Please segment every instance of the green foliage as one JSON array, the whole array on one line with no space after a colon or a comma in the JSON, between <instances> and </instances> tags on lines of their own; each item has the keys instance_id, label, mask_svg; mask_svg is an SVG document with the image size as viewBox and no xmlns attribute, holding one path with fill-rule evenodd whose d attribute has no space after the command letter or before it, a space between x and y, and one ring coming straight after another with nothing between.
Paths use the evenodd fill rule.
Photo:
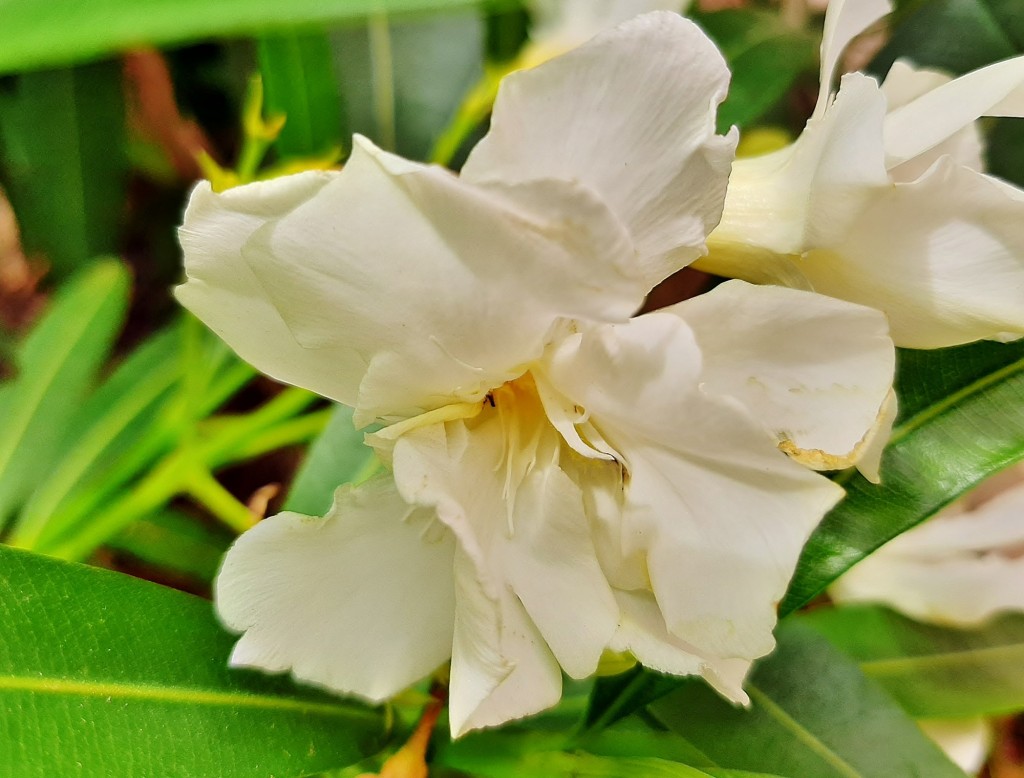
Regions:
<instances>
[{"instance_id":1,"label":"green foliage","mask_svg":"<svg viewBox=\"0 0 1024 778\"><path fill-rule=\"evenodd\" d=\"M819 39L807 31L786 26L778 13L751 9L696 13L691 15L721 49L732 71L729 93L718 114L718 130L725 133L733 124L744 128L756 121L785 96L800 75L816 70Z\"/></svg>"},{"instance_id":2,"label":"green foliage","mask_svg":"<svg viewBox=\"0 0 1024 778\"><path fill-rule=\"evenodd\" d=\"M15 378L0 388L0 529L6 524L17 505L31 490L44 481L48 465L57 457L66 430L93 385L119 331L127 305L129 282L127 271L116 261L104 261L82 271L58 294L44 317L16 351Z\"/></svg>"},{"instance_id":3,"label":"green foliage","mask_svg":"<svg viewBox=\"0 0 1024 778\"><path fill-rule=\"evenodd\" d=\"M813 776L817 778L890 778L917 774L937 778L964 776L877 685L863 675L856 665L808 628L798 623L788 623L778 630L778 650L759 664L745 686L752 700L749 711L728 704L701 681L688 681L682 688L651 706L657 720L704 752L715 763L725 768L768 771L787 776Z\"/></svg>"},{"instance_id":4,"label":"green foliage","mask_svg":"<svg viewBox=\"0 0 1024 778\"><path fill-rule=\"evenodd\" d=\"M117 52L142 43L164 46L218 36L235 36L266 32L302 24L344 22L374 14L442 11L478 6L481 0L350 0L328 4L320 0L294 0L286 4L275 0L73 0L53 0L44 4L33 0L5 0L3 7L4 46L0 50L0 73L75 62Z\"/></svg>"},{"instance_id":5,"label":"green foliage","mask_svg":"<svg viewBox=\"0 0 1024 778\"><path fill-rule=\"evenodd\" d=\"M218 527L207 526L194 517L169 509L165 509L136 520L107 542L107 547L119 552L127 554L143 562L205 584L212 582L224 554L233 538L231 533Z\"/></svg>"},{"instance_id":6,"label":"green foliage","mask_svg":"<svg viewBox=\"0 0 1024 778\"><path fill-rule=\"evenodd\" d=\"M906 58L919 66L938 68L954 74L961 74L993 62L1024 52L1024 17L1018 0L920 0L907 4L897 15L890 39L871 64L870 71L883 77L896 58Z\"/></svg>"},{"instance_id":7,"label":"green foliage","mask_svg":"<svg viewBox=\"0 0 1024 778\"><path fill-rule=\"evenodd\" d=\"M1017 614L1003 616L977 629L957 629L921 624L884 608L869 606L845 606L837 609L820 609L800 617L800 621L814 628L859 663L862 671L879 683L912 715L918 718L960 718L1003 715L1024 711L1024 616Z\"/></svg>"},{"instance_id":8,"label":"green foliage","mask_svg":"<svg viewBox=\"0 0 1024 778\"><path fill-rule=\"evenodd\" d=\"M285 510L316 516L324 515L331 506L335 490L342 484L360 482L377 468L378 461L373 450L364 444L364 432L355 429L352 420L353 409L339 405L334 408L327 426L310 448L302 467L297 474L284 506Z\"/></svg>"},{"instance_id":9,"label":"green foliage","mask_svg":"<svg viewBox=\"0 0 1024 778\"><path fill-rule=\"evenodd\" d=\"M324 32L289 30L263 36L258 43L259 62L265 93L265 111L271 115L284 114L286 121L274 144L279 156L285 159L323 156L334 150L341 150L349 144L349 134L338 81L333 72L333 59L329 40Z\"/></svg>"},{"instance_id":10,"label":"green foliage","mask_svg":"<svg viewBox=\"0 0 1024 778\"><path fill-rule=\"evenodd\" d=\"M4 639L0 641L0 713L6 725L0 729L0 774L22 778L95 778L250 778L299 775L349 764L381 748L386 733L381 714L356 704L298 688L287 680L227 669L226 662L232 640L215 621L208 602L115 573L52 560L22 551L0 548L0 617L4 625Z\"/></svg>"},{"instance_id":11,"label":"green foliage","mask_svg":"<svg viewBox=\"0 0 1024 778\"><path fill-rule=\"evenodd\" d=\"M901 351L896 389L903 407L882 462L883 484L874 486L860 476L847 473L840 478L849 494L820 524L804 549L793 581L780 609L784 615L807 602L845 571L883 544L932 515L987 477L1024 458L1024 344L979 344L934 351Z\"/></svg>"},{"instance_id":12,"label":"green foliage","mask_svg":"<svg viewBox=\"0 0 1024 778\"><path fill-rule=\"evenodd\" d=\"M116 251L118 229L122 215L127 164L120 63L115 62L103 62L69 69L37 71L14 76L0 85L0 163L2 179L17 214L27 252L43 254L58 275L64 276L95 256ZM4 5L4 53L13 40L7 27L9 6Z\"/></svg>"}]
</instances>

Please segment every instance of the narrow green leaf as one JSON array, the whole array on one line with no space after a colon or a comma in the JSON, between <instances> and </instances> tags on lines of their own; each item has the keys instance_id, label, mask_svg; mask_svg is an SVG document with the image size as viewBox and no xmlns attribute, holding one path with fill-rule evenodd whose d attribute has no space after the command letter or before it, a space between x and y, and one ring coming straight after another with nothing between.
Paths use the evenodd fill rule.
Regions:
<instances>
[{"instance_id":1,"label":"narrow green leaf","mask_svg":"<svg viewBox=\"0 0 1024 778\"><path fill-rule=\"evenodd\" d=\"M289 492L283 509L309 515L319 516L326 513L331 506L335 490L342 484L361 481L375 466L378 460L372 449L363 442L364 432L355 429L352 422L352 409L338 404L335 409L328 425L311 448Z\"/></svg>"},{"instance_id":2,"label":"narrow green leaf","mask_svg":"<svg viewBox=\"0 0 1024 778\"><path fill-rule=\"evenodd\" d=\"M91 479L103 480L109 477L115 465L135 442L147 438L169 399L170 391L179 377L180 365L178 360L179 334L176 328L168 328L139 347L85 403L69 422L65 441L44 478L26 502L13 529L11 543L30 549L47 528L47 523L59 518L61 504L83 483Z\"/></svg>"},{"instance_id":3,"label":"narrow green leaf","mask_svg":"<svg viewBox=\"0 0 1024 778\"><path fill-rule=\"evenodd\" d=\"M718 124L720 131L727 131L733 124L743 127L750 125L783 98L798 77L805 72L812 72L817 66L818 39L804 30L795 30L784 24L777 13L747 9L707 13L693 12L693 18L721 48L732 72L728 97L719 109Z\"/></svg>"},{"instance_id":4,"label":"narrow green leaf","mask_svg":"<svg viewBox=\"0 0 1024 778\"><path fill-rule=\"evenodd\" d=\"M376 39L365 29L341 30L337 37L336 55L339 59L353 129L386 145L393 128L396 152L412 159L426 159L437 138L455 114L465 94L482 77L486 34L484 20L474 11L420 19L390 20L384 28L375 30ZM394 128L385 126L393 120Z\"/></svg>"},{"instance_id":5,"label":"narrow green leaf","mask_svg":"<svg viewBox=\"0 0 1024 778\"><path fill-rule=\"evenodd\" d=\"M872 73L883 77L897 58L908 58L918 66L938 68L958 75L1024 51L1024 25L1018 0L930 0L911 7L910 12L897 18L897 24L887 44L876 56L870 67Z\"/></svg>"},{"instance_id":6,"label":"narrow green leaf","mask_svg":"<svg viewBox=\"0 0 1024 778\"><path fill-rule=\"evenodd\" d=\"M333 149L344 149L350 143L340 87L333 70L333 58L329 41L325 33L316 30L304 31L290 30L263 36L258 43L259 64L265 92L265 110L268 115L284 114L287 119L274 145L282 159L325 155Z\"/></svg>"},{"instance_id":7,"label":"narrow green leaf","mask_svg":"<svg viewBox=\"0 0 1024 778\"><path fill-rule=\"evenodd\" d=\"M18 354L18 373L0 399L0 527L4 524L18 504L45 475L57 452L68 423L91 388L100 367L104 364L125 312L129 285L128 274L119 262L105 261L89 267L74 278L56 296L51 307L22 344Z\"/></svg>"},{"instance_id":8,"label":"narrow green leaf","mask_svg":"<svg viewBox=\"0 0 1024 778\"><path fill-rule=\"evenodd\" d=\"M964 778L962 774L920 730L914 722L879 688L861 673L855 664L807 626L789 622L778 630L779 645L775 653L757 665L745 687L752 701L749 710L729 705L702 681L687 681L680 690L650 706L655 716L672 731L687 739L722 767L740 770L767 770L784 776L813 776L817 778L893 778L897 776L928 776L932 778Z\"/></svg>"},{"instance_id":9,"label":"narrow green leaf","mask_svg":"<svg viewBox=\"0 0 1024 778\"><path fill-rule=\"evenodd\" d=\"M26 250L43 254L58 275L65 275L95 256L114 252L118 247L118 228L123 207L127 168L124 114L120 65L116 62L102 62L74 68L31 72L15 76L0 85L0 146L4 181L17 216ZM10 4L4 4L4 53L8 50Z\"/></svg>"},{"instance_id":10,"label":"narrow green leaf","mask_svg":"<svg viewBox=\"0 0 1024 778\"><path fill-rule=\"evenodd\" d=\"M1017 614L1003 616L977 629L953 629L921 624L887 609L875 606L845 606L840 608L820 609L802 616L800 620L825 636L835 645L857 661L864 673L878 682L912 715L918 718L960 718L1003 715L1024 711L1024 616Z\"/></svg>"},{"instance_id":11,"label":"narrow green leaf","mask_svg":"<svg viewBox=\"0 0 1024 778\"><path fill-rule=\"evenodd\" d=\"M294 0L284 3L274 0L82 0L5 0L3 4L4 47L0 47L0 72L63 64L94 58L143 44L164 46L215 36L241 36L310 23L338 22L362 18L370 14L439 11L478 6L481 0L345 0L341 2L324 2L320 0Z\"/></svg>"},{"instance_id":12,"label":"narrow green leaf","mask_svg":"<svg viewBox=\"0 0 1024 778\"><path fill-rule=\"evenodd\" d=\"M882 462L882 485L873 485L857 475L844 482L848 495L821 523L804 548L793 582L779 610L788 614L824 590L832 581L877 548L932 515L986 478L1024 458L1024 344L979 344L935 351L901 351L897 390L904 407Z\"/></svg>"},{"instance_id":13,"label":"narrow green leaf","mask_svg":"<svg viewBox=\"0 0 1024 778\"><path fill-rule=\"evenodd\" d=\"M212 582L225 552L233 539L232 535L223 529L206 526L197 519L170 509L166 509L149 517L134 522L108 542L107 546L113 550L129 554L143 562L187 577L206 584Z\"/></svg>"},{"instance_id":14,"label":"narrow green leaf","mask_svg":"<svg viewBox=\"0 0 1024 778\"><path fill-rule=\"evenodd\" d=\"M381 715L360 705L296 687L285 679L228 669L226 662L233 639L218 626L207 602L127 576L38 556L29 552L0 548L0 618L4 625L0 657L0 774L25 778L265 778L300 775L350 764L380 748L385 733Z\"/></svg>"}]
</instances>

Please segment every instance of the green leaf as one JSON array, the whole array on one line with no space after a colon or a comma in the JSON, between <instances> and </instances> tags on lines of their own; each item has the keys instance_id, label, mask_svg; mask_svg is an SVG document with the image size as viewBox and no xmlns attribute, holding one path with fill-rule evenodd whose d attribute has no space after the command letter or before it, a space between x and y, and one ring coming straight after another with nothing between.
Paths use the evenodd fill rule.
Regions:
<instances>
[{"instance_id":1,"label":"green leaf","mask_svg":"<svg viewBox=\"0 0 1024 778\"><path fill-rule=\"evenodd\" d=\"M929 0L915 3L905 13L898 15L888 43L876 56L868 69L877 76L884 76L897 58L904 57L922 67L938 68L958 75L1024 51L1024 28L1018 0Z\"/></svg>"},{"instance_id":2,"label":"green leaf","mask_svg":"<svg viewBox=\"0 0 1024 778\"><path fill-rule=\"evenodd\" d=\"M18 351L18 373L0 397L0 527L4 524L18 504L45 475L51 462L59 455L59 447L67 426L92 386L98 371L106 360L125 313L129 286L128 274L119 262L105 261L91 266L72 279L56 296L50 308L28 336Z\"/></svg>"},{"instance_id":3,"label":"green leaf","mask_svg":"<svg viewBox=\"0 0 1024 778\"><path fill-rule=\"evenodd\" d=\"M178 358L180 334L176 328L169 328L145 342L123 362L113 374L82 406L69 421L63 443L46 474L24 505L13 530L11 543L31 549L46 531L54 532L59 521L62 503L91 480L93 488L103 488L94 482L109 480L126 451L139 441L148 439L170 397L170 391L179 379L181 367Z\"/></svg>"},{"instance_id":4,"label":"green leaf","mask_svg":"<svg viewBox=\"0 0 1024 778\"><path fill-rule=\"evenodd\" d=\"M804 549L788 593L779 610L786 615L816 596L840 575L877 548L932 515L986 478L1024 458L1024 343L1006 344L981 343L934 351L900 351L897 390L903 408L882 462L882 485L872 485L859 475L841 479L849 494L819 525Z\"/></svg>"},{"instance_id":5,"label":"green leaf","mask_svg":"<svg viewBox=\"0 0 1024 778\"><path fill-rule=\"evenodd\" d=\"M284 506L285 510L316 516L324 515L331 506L335 490L342 484L361 481L375 469L378 461L373 450L363 442L365 432L354 429L352 418L352 409L338 404L333 412L330 422L310 449L304 462L291 488Z\"/></svg>"},{"instance_id":6,"label":"green leaf","mask_svg":"<svg viewBox=\"0 0 1024 778\"><path fill-rule=\"evenodd\" d=\"M845 606L840 608L820 609L800 617L800 621L809 625L858 662L863 672L878 682L912 715L918 718L959 718L1006 715L1024 710L1024 618L1019 614L1003 616L977 629L957 629L921 624L887 609L875 606Z\"/></svg>"},{"instance_id":7,"label":"green leaf","mask_svg":"<svg viewBox=\"0 0 1024 778\"><path fill-rule=\"evenodd\" d=\"M788 622L779 629L777 652L758 664L745 686L751 698L750 710L730 705L700 680L690 680L678 691L654 704L650 709L659 721L704 752L716 763L729 769L766 770L785 776L813 776L817 778L890 778L915 775L933 778L963 778L963 773L955 767L915 724L881 689L863 675L855 664L807 626Z\"/></svg>"},{"instance_id":8,"label":"green leaf","mask_svg":"<svg viewBox=\"0 0 1024 778\"><path fill-rule=\"evenodd\" d=\"M773 778L767 774L715 769L705 770L662 759L647 757L625 758L597 756L583 753L574 754L555 752L525 754L522 758L506 764L485 761L475 769L475 774L489 778Z\"/></svg>"},{"instance_id":9,"label":"green leaf","mask_svg":"<svg viewBox=\"0 0 1024 778\"><path fill-rule=\"evenodd\" d=\"M27 251L44 254L58 275L65 275L96 256L117 251L127 169L124 113L120 63L104 62L68 69L31 72L16 76L0 85L0 146L4 179L16 214ZM8 5L4 6L4 54L8 49Z\"/></svg>"},{"instance_id":10,"label":"green leaf","mask_svg":"<svg viewBox=\"0 0 1024 778\"><path fill-rule=\"evenodd\" d=\"M342 150L349 142L340 87L333 70L333 59L329 40L324 32L291 30L267 35L261 38L258 45L259 64L265 92L265 112L269 115L285 114L286 122L274 144L280 157L285 159L322 156L334 149Z\"/></svg>"},{"instance_id":11,"label":"green leaf","mask_svg":"<svg viewBox=\"0 0 1024 778\"><path fill-rule=\"evenodd\" d=\"M212 582L225 552L233 539L231 534L219 528L208 527L199 520L170 509L166 509L149 517L134 522L107 543L109 548L132 556L144 562L207 584Z\"/></svg>"},{"instance_id":12,"label":"green leaf","mask_svg":"<svg viewBox=\"0 0 1024 778\"><path fill-rule=\"evenodd\" d=\"M378 25L371 36L367 29L343 30L337 37L336 51L345 80L347 103L350 109L353 129L387 146L394 141L394 150L410 159L426 159L434 142L454 115L464 95L482 77L486 32L483 19L476 12L462 12L433 18L397 20L382 27Z\"/></svg>"},{"instance_id":13,"label":"green leaf","mask_svg":"<svg viewBox=\"0 0 1024 778\"><path fill-rule=\"evenodd\" d=\"M385 732L380 714L357 704L296 687L285 679L227 669L226 660L233 640L217 625L208 602L120 574L53 560L20 550L0 548L0 618L5 626L0 655L0 774L22 778L92 778L262 778L294 776L350 764L381 747Z\"/></svg>"},{"instance_id":14,"label":"green leaf","mask_svg":"<svg viewBox=\"0 0 1024 778\"><path fill-rule=\"evenodd\" d=\"M306 24L348 21L373 14L438 11L478 6L481 0L348 0L328 4L320 0L296 0L286 3L275 0L90 0L5 0L3 4L4 45L0 49L0 72L64 64L98 57L143 44L165 46L216 36L242 36Z\"/></svg>"},{"instance_id":15,"label":"green leaf","mask_svg":"<svg viewBox=\"0 0 1024 778\"><path fill-rule=\"evenodd\" d=\"M746 9L691 14L693 18L721 48L732 72L728 97L719 109L718 118L719 131L726 132L733 124L743 127L750 125L783 98L800 75L817 68L819 39L806 31L793 29L782 22L778 13Z\"/></svg>"}]
</instances>

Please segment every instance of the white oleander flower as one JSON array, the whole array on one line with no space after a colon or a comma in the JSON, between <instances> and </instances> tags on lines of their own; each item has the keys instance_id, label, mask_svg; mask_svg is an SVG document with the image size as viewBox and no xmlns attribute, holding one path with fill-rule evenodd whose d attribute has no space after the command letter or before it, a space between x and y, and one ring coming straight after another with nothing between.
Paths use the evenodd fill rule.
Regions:
<instances>
[{"instance_id":1,"label":"white oleander flower","mask_svg":"<svg viewBox=\"0 0 1024 778\"><path fill-rule=\"evenodd\" d=\"M593 673L604 650L631 651L643 664L673 674L701 674L728 698L743 702L742 680L752 660L772 650L776 611L805 539L843 490L785 455L844 463L877 459L895 354L879 312L805 292L733 282L671 308L631 318L652 286L700 255L721 211L736 136L715 134L715 112L726 91L729 73L718 51L695 25L675 14L657 13L637 18L538 68L513 75L502 85L489 134L472 153L461 175L398 158L360 138L341 173L307 173L215 193L203 183L193 192L181 233L188 279L178 298L247 359L267 374L354 407L356 424L383 423L369 438L390 469L362 486L341 488L324 519L281 513L244 534L229 552L216 584L217 609L228 627L242 633L230 662L280 672L374 701L385 699L451 660L450 719L454 735L539 711L559 701L562 671L578 679Z\"/></svg>"},{"instance_id":2,"label":"white oleander flower","mask_svg":"<svg viewBox=\"0 0 1024 778\"><path fill-rule=\"evenodd\" d=\"M953 80L897 62L882 85L860 72L843 75L838 93L831 95L830 86L839 56L851 39L890 10L889 0L834 0L828 7L822 51L821 89L816 110L800 137L791 146L761 157L738 160L734 166L722 222L709 240L710 256L699 266L724 275L803 288L874 307L887 313L896 345L917 348L943 347L982 339L1013 340L1024 334L1024 191L983 173L979 139L973 124L981 116L1024 116L1024 56L997 63Z\"/></svg>"},{"instance_id":3,"label":"white oleander flower","mask_svg":"<svg viewBox=\"0 0 1024 778\"><path fill-rule=\"evenodd\" d=\"M974 492L924 523L897 537L855 566L831 587L831 596L840 601L870 601L883 603L915 619L942 624L965 627L977 626L998 613L1014 611L1024 612L1024 469L1017 467L995 477Z\"/></svg>"}]
</instances>

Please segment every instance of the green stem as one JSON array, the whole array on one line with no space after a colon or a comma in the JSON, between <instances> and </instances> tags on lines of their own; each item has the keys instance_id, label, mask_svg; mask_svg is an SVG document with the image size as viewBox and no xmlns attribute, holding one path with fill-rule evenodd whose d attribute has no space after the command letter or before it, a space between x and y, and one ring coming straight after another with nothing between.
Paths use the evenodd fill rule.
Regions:
<instances>
[{"instance_id":1,"label":"green stem","mask_svg":"<svg viewBox=\"0 0 1024 778\"><path fill-rule=\"evenodd\" d=\"M180 490L192 496L220 521L240 535L256 524L257 520L251 511L220 484L209 471L199 465L188 471L181 486Z\"/></svg>"}]
</instances>

